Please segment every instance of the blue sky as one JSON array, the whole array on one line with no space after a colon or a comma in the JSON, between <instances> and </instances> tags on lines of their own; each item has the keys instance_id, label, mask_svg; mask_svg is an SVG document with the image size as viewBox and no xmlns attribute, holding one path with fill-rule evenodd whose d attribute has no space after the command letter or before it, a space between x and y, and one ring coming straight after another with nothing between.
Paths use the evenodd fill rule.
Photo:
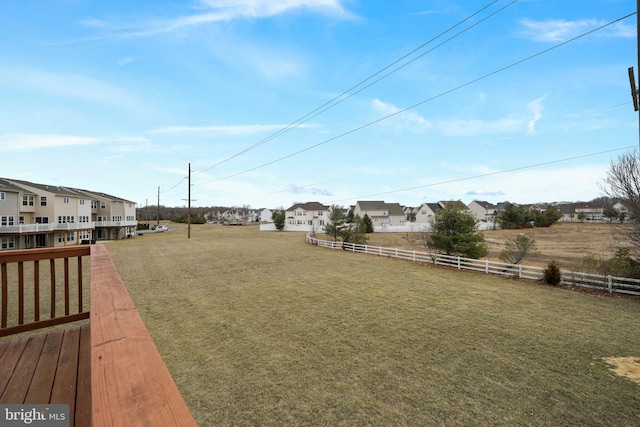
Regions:
<instances>
[{"instance_id":1,"label":"blue sky","mask_svg":"<svg viewBox=\"0 0 640 427\"><path fill-rule=\"evenodd\" d=\"M636 17L634 0L468 0L377 1L349 0L206 0L163 1L7 0L0 3L0 176L83 188L114 194L141 204L155 204L160 186L160 203L169 206L186 206L188 165L192 168L192 206L288 207L295 202L316 201L347 206L359 200L382 200L413 206L440 200L538 202L590 200L602 194L598 186L613 159L638 146L638 113L633 111L627 68L637 66Z\"/></svg>"}]
</instances>

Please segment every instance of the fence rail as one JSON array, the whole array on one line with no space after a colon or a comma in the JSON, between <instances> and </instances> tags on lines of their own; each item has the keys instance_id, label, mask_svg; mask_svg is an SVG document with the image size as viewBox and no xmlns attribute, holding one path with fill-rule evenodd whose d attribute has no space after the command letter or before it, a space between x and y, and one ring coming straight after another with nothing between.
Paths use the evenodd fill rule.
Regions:
<instances>
[{"instance_id":1,"label":"fence rail","mask_svg":"<svg viewBox=\"0 0 640 427\"><path fill-rule=\"evenodd\" d=\"M324 240L314 238L311 234L307 234L306 241L311 244L330 249L340 249L351 252L395 258L409 261L426 263L458 269L531 280L542 281L544 273L544 268L517 264L510 264L492 261L485 259L473 259L456 256L399 249ZM561 270L561 284L597 290L606 292L633 295L640 295L640 280L636 279Z\"/></svg>"}]
</instances>

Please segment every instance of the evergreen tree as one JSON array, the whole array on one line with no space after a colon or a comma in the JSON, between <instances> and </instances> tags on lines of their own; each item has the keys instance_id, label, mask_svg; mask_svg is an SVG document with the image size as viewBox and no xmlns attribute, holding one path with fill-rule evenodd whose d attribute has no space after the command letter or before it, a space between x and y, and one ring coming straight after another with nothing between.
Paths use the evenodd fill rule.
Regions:
<instances>
[{"instance_id":1,"label":"evergreen tree","mask_svg":"<svg viewBox=\"0 0 640 427\"><path fill-rule=\"evenodd\" d=\"M374 229L372 221L370 217L365 213L364 217L362 219L365 225L365 232L368 233L373 233L374 231Z\"/></svg>"},{"instance_id":2,"label":"evergreen tree","mask_svg":"<svg viewBox=\"0 0 640 427\"><path fill-rule=\"evenodd\" d=\"M276 210L272 215L272 219L276 228L278 231L282 231L284 229L286 216L285 218L285 212L282 210Z\"/></svg>"},{"instance_id":3,"label":"evergreen tree","mask_svg":"<svg viewBox=\"0 0 640 427\"><path fill-rule=\"evenodd\" d=\"M366 224L364 220L358 215L356 215L351 223L348 227L343 228L342 233L342 238L344 242L359 244L364 244L367 242L366 231Z\"/></svg>"},{"instance_id":4,"label":"evergreen tree","mask_svg":"<svg viewBox=\"0 0 640 427\"><path fill-rule=\"evenodd\" d=\"M431 223L432 230L429 236L428 244L431 249L442 252L448 255L458 255L471 258L480 258L486 256L488 251L484 239L484 235L476 229L478 222L473 213L461 207L459 203L449 202L442 209L437 212Z\"/></svg>"},{"instance_id":5,"label":"evergreen tree","mask_svg":"<svg viewBox=\"0 0 640 427\"><path fill-rule=\"evenodd\" d=\"M345 221L345 216L344 211L342 206L338 205L332 205L330 208L329 218L329 222L325 226L325 231L329 236L333 237L334 241L337 241L338 237L342 235L342 231L344 227Z\"/></svg>"}]
</instances>

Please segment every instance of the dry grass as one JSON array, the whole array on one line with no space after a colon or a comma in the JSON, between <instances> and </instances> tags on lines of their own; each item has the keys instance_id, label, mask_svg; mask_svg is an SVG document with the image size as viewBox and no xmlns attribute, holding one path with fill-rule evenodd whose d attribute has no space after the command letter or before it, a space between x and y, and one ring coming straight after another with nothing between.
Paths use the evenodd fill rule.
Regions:
<instances>
[{"instance_id":1,"label":"dry grass","mask_svg":"<svg viewBox=\"0 0 640 427\"><path fill-rule=\"evenodd\" d=\"M520 234L525 234L536 241L536 245L540 252L540 256L529 256L522 262L528 265L546 266L550 261L555 260L562 269L569 270L578 269L586 257L590 256L598 260L610 259L620 246L624 246L623 239L624 232L627 225L613 224L565 223L556 223L552 227L511 230L491 230L483 231L489 250L487 258L497 261L506 241L512 240ZM376 246L395 247L403 249L423 251L425 250L418 233L374 233L368 235L368 244Z\"/></svg>"},{"instance_id":2,"label":"dry grass","mask_svg":"<svg viewBox=\"0 0 640 427\"><path fill-rule=\"evenodd\" d=\"M636 425L640 423L640 390L637 383L612 375L602 357L640 355L640 304L634 299L591 295L530 283L446 270L411 263L319 248L305 244L302 233L259 232L255 227L196 226L187 241L185 229L107 244L114 262L199 425L508 425Z\"/></svg>"}]
</instances>

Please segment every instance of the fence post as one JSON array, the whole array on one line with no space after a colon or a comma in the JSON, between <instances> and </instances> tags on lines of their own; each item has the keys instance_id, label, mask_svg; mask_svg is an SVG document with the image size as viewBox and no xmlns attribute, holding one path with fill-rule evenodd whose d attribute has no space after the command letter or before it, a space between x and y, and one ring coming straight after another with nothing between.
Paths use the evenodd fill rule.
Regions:
<instances>
[{"instance_id":1,"label":"fence post","mask_svg":"<svg viewBox=\"0 0 640 427\"><path fill-rule=\"evenodd\" d=\"M613 292L612 285L613 285L612 276L610 275L607 276L608 280L608 289L609 293L611 293Z\"/></svg>"},{"instance_id":2,"label":"fence post","mask_svg":"<svg viewBox=\"0 0 640 427\"><path fill-rule=\"evenodd\" d=\"M519 265L518 273L518 277L521 278L522 278L522 265Z\"/></svg>"},{"instance_id":3,"label":"fence post","mask_svg":"<svg viewBox=\"0 0 640 427\"><path fill-rule=\"evenodd\" d=\"M489 261L487 258L486 262L485 273L488 274L489 274Z\"/></svg>"},{"instance_id":4,"label":"fence post","mask_svg":"<svg viewBox=\"0 0 640 427\"><path fill-rule=\"evenodd\" d=\"M459 255L457 258L457 268L460 269L461 269L461 258Z\"/></svg>"}]
</instances>

